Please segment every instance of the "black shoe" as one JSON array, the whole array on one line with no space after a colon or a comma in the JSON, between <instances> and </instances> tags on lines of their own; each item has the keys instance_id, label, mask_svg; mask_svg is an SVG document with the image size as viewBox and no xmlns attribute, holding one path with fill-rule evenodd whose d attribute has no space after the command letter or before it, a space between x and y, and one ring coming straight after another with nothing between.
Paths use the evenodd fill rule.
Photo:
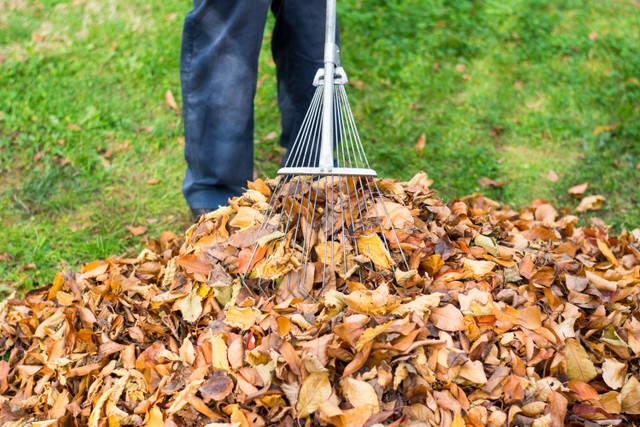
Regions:
<instances>
[{"instance_id":1,"label":"black shoe","mask_svg":"<svg viewBox=\"0 0 640 427\"><path fill-rule=\"evenodd\" d=\"M213 208L190 208L191 215L193 222L196 222L201 216L213 211L217 209Z\"/></svg>"}]
</instances>

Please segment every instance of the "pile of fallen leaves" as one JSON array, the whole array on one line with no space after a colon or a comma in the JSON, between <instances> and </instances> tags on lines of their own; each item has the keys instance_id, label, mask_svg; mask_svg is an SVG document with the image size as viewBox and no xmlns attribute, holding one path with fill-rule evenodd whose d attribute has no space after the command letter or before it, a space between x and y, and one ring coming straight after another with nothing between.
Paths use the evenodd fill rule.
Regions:
<instances>
[{"instance_id":1,"label":"pile of fallen leaves","mask_svg":"<svg viewBox=\"0 0 640 427\"><path fill-rule=\"evenodd\" d=\"M591 227L577 227L578 218L539 200L517 212L479 195L445 204L434 195L423 173L407 183L381 180L385 203L392 203L400 218L411 217L410 227L398 228L411 271L403 275L372 269L322 292L316 300L279 288L258 293L243 285L237 273L258 223L245 225L247 209L263 212L269 186L258 180L245 195L199 220L182 239L166 231L135 258L115 258L89 263L79 272L58 273L52 286L30 292L24 300L8 299L0 304L0 423L4 426L88 425L207 426L320 425L352 426L379 425L485 426L640 425L640 311L638 307L640 282L640 230L612 237L601 220L591 220Z\"/></svg>"}]
</instances>

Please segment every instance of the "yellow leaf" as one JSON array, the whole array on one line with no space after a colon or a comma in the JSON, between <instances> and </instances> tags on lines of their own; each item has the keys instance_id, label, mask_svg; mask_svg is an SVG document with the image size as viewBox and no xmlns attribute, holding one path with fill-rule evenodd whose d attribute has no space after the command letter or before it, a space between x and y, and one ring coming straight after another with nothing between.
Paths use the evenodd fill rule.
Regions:
<instances>
[{"instance_id":1,"label":"yellow leaf","mask_svg":"<svg viewBox=\"0 0 640 427\"><path fill-rule=\"evenodd\" d=\"M588 383L597 376L597 371L593 363L589 357L586 351L582 346L579 341L574 338L570 338L565 341L563 352L566 365L567 375L569 379L581 381L585 383Z\"/></svg>"},{"instance_id":2,"label":"yellow leaf","mask_svg":"<svg viewBox=\"0 0 640 427\"><path fill-rule=\"evenodd\" d=\"M240 206L235 216L229 221L229 225L231 226L240 228L240 231L245 230L252 227L253 225L261 223L264 219L264 215L257 210L253 208L245 206Z\"/></svg>"},{"instance_id":3,"label":"yellow leaf","mask_svg":"<svg viewBox=\"0 0 640 427\"><path fill-rule=\"evenodd\" d=\"M598 247L602 253L610 262L616 266L618 265L618 261L615 256L612 252L607 244L603 241L599 239L597 239L597 243Z\"/></svg>"},{"instance_id":4,"label":"yellow leaf","mask_svg":"<svg viewBox=\"0 0 640 427\"><path fill-rule=\"evenodd\" d=\"M377 268L383 270L388 269L395 264L380 238L377 234L370 234L357 238L357 246L360 254L363 254L371 260Z\"/></svg>"},{"instance_id":5,"label":"yellow leaf","mask_svg":"<svg viewBox=\"0 0 640 427\"><path fill-rule=\"evenodd\" d=\"M163 417L162 412L158 406L153 406L148 413L147 427L164 427L165 423Z\"/></svg>"},{"instance_id":6,"label":"yellow leaf","mask_svg":"<svg viewBox=\"0 0 640 427\"><path fill-rule=\"evenodd\" d=\"M300 418L304 418L317 410L320 404L328 399L331 395L332 389L329 380L329 376L328 372L316 372L309 375L304 381L301 386L296 407L297 416Z\"/></svg>"},{"instance_id":7,"label":"yellow leaf","mask_svg":"<svg viewBox=\"0 0 640 427\"><path fill-rule=\"evenodd\" d=\"M226 371L230 370L227 354L228 354L228 348L224 338L223 334L216 334L211 340L212 353L211 356L211 365L213 368L220 369Z\"/></svg>"},{"instance_id":8,"label":"yellow leaf","mask_svg":"<svg viewBox=\"0 0 640 427\"><path fill-rule=\"evenodd\" d=\"M320 420L327 424L332 425L338 427L346 427L346 421L344 415L343 410L329 400L328 400L319 404L319 414Z\"/></svg>"},{"instance_id":9,"label":"yellow leaf","mask_svg":"<svg viewBox=\"0 0 640 427\"><path fill-rule=\"evenodd\" d=\"M179 301L178 306L179 310L182 312L182 316L184 320L191 323L196 321L199 317L203 311L202 304L203 297L198 294L198 287L194 287L189 295Z\"/></svg>"},{"instance_id":10,"label":"yellow leaf","mask_svg":"<svg viewBox=\"0 0 640 427\"><path fill-rule=\"evenodd\" d=\"M367 328L362 334L355 346L355 351L361 351L365 346L369 342L373 340L378 336L385 332L394 324L394 320L381 325L379 325L373 328Z\"/></svg>"},{"instance_id":11,"label":"yellow leaf","mask_svg":"<svg viewBox=\"0 0 640 427\"><path fill-rule=\"evenodd\" d=\"M359 290L352 292L344 297L344 300L349 307L353 310L360 313L378 315L385 314L396 308L399 303L399 297L395 296L389 294L388 284L384 283L373 290Z\"/></svg>"},{"instance_id":12,"label":"yellow leaf","mask_svg":"<svg viewBox=\"0 0 640 427\"><path fill-rule=\"evenodd\" d=\"M628 414L632 414L636 415L640 414L640 383L633 374L631 375L621 390L620 393L622 404L622 412Z\"/></svg>"},{"instance_id":13,"label":"yellow leaf","mask_svg":"<svg viewBox=\"0 0 640 427\"><path fill-rule=\"evenodd\" d=\"M423 315L432 308L438 306L443 294L441 293L432 293L425 295L421 295L409 302L404 304L402 304L392 311L392 314L403 316L410 313L415 313Z\"/></svg>"},{"instance_id":14,"label":"yellow leaf","mask_svg":"<svg viewBox=\"0 0 640 427\"><path fill-rule=\"evenodd\" d=\"M105 404L111 395L115 390L115 388L110 388L103 393L98 399L94 405L89 417L87 426L92 427L98 427L99 420L104 417L102 415L104 408Z\"/></svg>"},{"instance_id":15,"label":"yellow leaf","mask_svg":"<svg viewBox=\"0 0 640 427\"><path fill-rule=\"evenodd\" d=\"M611 132L617 128L619 124L620 123L613 123L615 124L607 125L600 125L595 127L593 131L594 135L598 136L602 133L607 132ZM597 33L593 32L589 34L589 38L594 41L597 37Z\"/></svg>"},{"instance_id":16,"label":"yellow leaf","mask_svg":"<svg viewBox=\"0 0 640 427\"><path fill-rule=\"evenodd\" d=\"M395 269L395 276L397 284L404 287L408 284L413 283L415 277L419 277L418 271L414 269L405 272L399 269Z\"/></svg>"},{"instance_id":17,"label":"yellow leaf","mask_svg":"<svg viewBox=\"0 0 640 427\"><path fill-rule=\"evenodd\" d=\"M226 313L226 317L224 323L230 326L239 328L243 330L247 330L254 325L256 321L261 314L260 310L253 307L246 307L242 308L236 307L231 307Z\"/></svg>"},{"instance_id":18,"label":"yellow leaf","mask_svg":"<svg viewBox=\"0 0 640 427\"><path fill-rule=\"evenodd\" d=\"M465 422L463 418L460 414L456 414L452 421L450 425L450 427L464 427L466 426Z\"/></svg>"},{"instance_id":19,"label":"yellow leaf","mask_svg":"<svg viewBox=\"0 0 640 427\"><path fill-rule=\"evenodd\" d=\"M341 382L341 387L345 397L354 408L366 407L370 409L372 415L380 411L379 400L374 388L368 383L364 381L354 379L350 377L346 377Z\"/></svg>"},{"instance_id":20,"label":"yellow leaf","mask_svg":"<svg viewBox=\"0 0 640 427\"><path fill-rule=\"evenodd\" d=\"M492 255L497 256L498 254L498 250L495 244L491 238L483 235L479 233L474 240L475 245L483 248Z\"/></svg>"},{"instance_id":21,"label":"yellow leaf","mask_svg":"<svg viewBox=\"0 0 640 427\"><path fill-rule=\"evenodd\" d=\"M347 409L343 411L344 418L345 422L345 427L364 427L371 416L367 407L361 407L357 408Z\"/></svg>"},{"instance_id":22,"label":"yellow leaf","mask_svg":"<svg viewBox=\"0 0 640 427\"><path fill-rule=\"evenodd\" d=\"M496 265L496 263L489 261L485 261L473 260L468 258L464 258L463 263L464 267L472 272L475 277L481 277L491 272Z\"/></svg>"},{"instance_id":23,"label":"yellow leaf","mask_svg":"<svg viewBox=\"0 0 640 427\"><path fill-rule=\"evenodd\" d=\"M343 254L342 245L338 242L320 242L314 246L314 250L317 256L317 259L324 264L329 265L341 264L343 261Z\"/></svg>"},{"instance_id":24,"label":"yellow leaf","mask_svg":"<svg viewBox=\"0 0 640 427\"><path fill-rule=\"evenodd\" d=\"M254 181L249 181L248 184L247 188L253 190L255 190L267 197L271 197L271 191L267 184L261 179L259 178Z\"/></svg>"}]
</instances>

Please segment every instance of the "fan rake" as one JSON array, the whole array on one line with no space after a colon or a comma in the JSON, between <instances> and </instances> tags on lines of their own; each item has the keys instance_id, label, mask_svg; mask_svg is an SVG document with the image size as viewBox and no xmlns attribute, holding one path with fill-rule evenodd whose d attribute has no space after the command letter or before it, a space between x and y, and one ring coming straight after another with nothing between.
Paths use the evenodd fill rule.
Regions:
<instances>
[{"instance_id":1,"label":"fan rake","mask_svg":"<svg viewBox=\"0 0 640 427\"><path fill-rule=\"evenodd\" d=\"M349 82L340 62L340 52L335 42L336 12L335 0L327 0L324 68L319 69L313 81L316 90L297 136L283 167L279 170L262 226L265 237L255 244L242 275L242 282L249 290L257 288L264 294L266 287L272 286L299 298L314 298L327 289L334 289L362 284L371 272L389 273L400 267L409 270L409 266L376 179L377 173L370 166L363 148L344 86Z\"/></svg>"}]
</instances>

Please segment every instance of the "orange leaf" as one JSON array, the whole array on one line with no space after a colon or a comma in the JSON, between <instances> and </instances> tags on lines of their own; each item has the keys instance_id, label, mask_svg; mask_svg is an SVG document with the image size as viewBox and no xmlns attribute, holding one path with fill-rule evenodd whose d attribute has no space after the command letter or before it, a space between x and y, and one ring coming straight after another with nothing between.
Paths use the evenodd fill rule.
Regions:
<instances>
[{"instance_id":1,"label":"orange leaf","mask_svg":"<svg viewBox=\"0 0 640 427\"><path fill-rule=\"evenodd\" d=\"M581 400L599 400L600 396L594 388L588 384L577 380L568 380L568 386L572 392L578 395Z\"/></svg>"},{"instance_id":2,"label":"orange leaf","mask_svg":"<svg viewBox=\"0 0 640 427\"><path fill-rule=\"evenodd\" d=\"M207 277L210 272L212 268L211 264L205 259L204 253L199 251L191 254L186 254L176 258L176 263L180 266L184 268L187 273L197 273Z\"/></svg>"},{"instance_id":3,"label":"orange leaf","mask_svg":"<svg viewBox=\"0 0 640 427\"><path fill-rule=\"evenodd\" d=\"M555 391L551 391L548 396L547 400L549 407L551 418L551 427L563 427L567 411L568 401L563 395Z\"/></svg>"}]
</instances>

